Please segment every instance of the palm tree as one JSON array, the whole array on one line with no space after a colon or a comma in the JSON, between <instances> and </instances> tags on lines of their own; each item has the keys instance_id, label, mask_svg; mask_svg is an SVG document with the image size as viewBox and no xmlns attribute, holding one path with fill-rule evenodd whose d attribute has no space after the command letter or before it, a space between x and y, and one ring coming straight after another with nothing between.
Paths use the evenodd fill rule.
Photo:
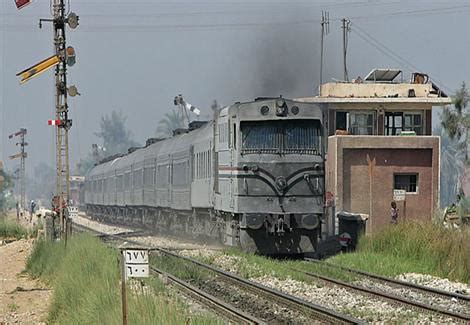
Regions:
<instances>
[{"instance_id":1,"label":"palm tree","mask_svg":"<svg viewBox=\"0 0 470 325\"><path fill-rule=\"evenodd\" d=\"M172 136L174 130L180 128L184 128L184 122L180 114L179 114L174 110L169 111L171 112L166 113L162 119L158 122L158 126L156 130L156 135L158 136L165 137Z\"/></svg>"},{"instance_id":2,"label":"palm tree","mask_svg":"<svg viewBox=\"0 0 470 325\"><path fill-rule=\"evenodd\" d=\"M441 164L440 168L441 172L440 177L440 199L441 207L448 206L455 201L458 192L460 188L460 179L464 169L465 163L465 154L460 148L460 144L456 139L452 140L444 129L440 127L435 127L433 134L441 136Z\"/></svg>"},{"instance_id":3,"label":"palm tree","mask_svg":"<svg viewBox=\"0 0 470 325\"><path fill-rule=\"evenodd\" d=\"M454 100L454 107L445 107L441 116L441 124L449 136L451 140L457 139L458 145L458 149L464 153L465 159L465 163L469 163L468 149L470 142L469 136L470 122L470 112L468 112L467 107L470 97L469 93L464 82L463 82L460 89L456 93Z\"/></svg>"}]
</instances>

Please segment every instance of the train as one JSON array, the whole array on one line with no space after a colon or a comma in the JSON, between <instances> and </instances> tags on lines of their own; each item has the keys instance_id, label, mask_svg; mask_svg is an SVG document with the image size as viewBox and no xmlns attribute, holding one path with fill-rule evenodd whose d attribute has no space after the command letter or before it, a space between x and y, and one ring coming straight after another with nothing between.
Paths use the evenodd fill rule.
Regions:
<instances>
[{"instance_id":1,"label":"train","mask_svg":"<svg viewBox=\"0 0 470 325\"><path fill-rule=\"evenodd\" d=\"M266 255L291 255L315 252L321 237L321 225L325 218L325 158L326 144L325 113L319 105L280 97L276 98L258 98L250 102L239 102L215 111L212 121L192 121L186 129L177 129L172 137L161 139L148 139L145 147L129 149L128 153L108 159L94 166L88 173L85 180L85 203L87 216L104 221L125 224L137 224L156 231L197 239L210 239L227 246L238 247L245 251Z\"/></svg>"}]
</instances>

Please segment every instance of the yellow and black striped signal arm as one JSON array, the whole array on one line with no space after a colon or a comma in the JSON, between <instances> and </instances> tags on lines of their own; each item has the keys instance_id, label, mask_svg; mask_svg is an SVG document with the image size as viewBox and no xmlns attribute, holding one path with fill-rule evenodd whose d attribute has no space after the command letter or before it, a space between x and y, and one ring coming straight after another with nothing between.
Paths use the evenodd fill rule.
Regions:
<instances>
[{"instance_id":1,"label":"yellow and black striped signal arm","mask_svg":"<svg viewBox=\"0 0 470 325\"><path fill-rule=\"evenodd\" d=\"M24 83L32 78L37 76L51 68L57 65L60 61L59 57L56 55L54 55L38 63L33 66L22 71L16 74L16 76L21 76L20 84Z\"/></svg>"}]
</instances>

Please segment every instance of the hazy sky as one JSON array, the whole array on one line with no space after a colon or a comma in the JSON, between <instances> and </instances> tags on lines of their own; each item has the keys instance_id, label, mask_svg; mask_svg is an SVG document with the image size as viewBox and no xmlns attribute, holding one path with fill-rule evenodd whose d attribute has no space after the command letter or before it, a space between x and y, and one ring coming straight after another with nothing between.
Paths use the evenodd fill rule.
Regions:
<instances>
[{"instance_id":1,"label":"hazy sky","mask_svg":"<svg viewBox=\"0 0 470 325\"><path fill-rule=\"evenodd\" d=\"M470 1L381 1L377 0L321 1L299 1L219 0L207 1L107 0L85 1L71 0L71 10L80 15L80 27L67 31L68 44L76 48L77 64L69 69L68 82L77 86L82 96L69 99L70 115L74 122L70 134L71 166L89 152L92 143L98 142L94 134L98 129L100 116L120 109L128 118L128 126L139 143L153 136L159 119L173 107L172 98L180 93L206 115L214 98L223 105L264 96L300 97L315 94L319 79L320 25L321 9L330 12L330 32L326 39L324 80L342 77L342 63L340 18L347 17L352 21L348 50L349 78L367 74L373 67L396 67L404 69L407 80L412 69L427 72L444 90L454 91L463 80L469 81L470 65ZM54 83L52 70L20 86L16 73L53 54L52 29L49 23L38 29L38 19L50 17L49 0L37 0L18 12L12 0L0 0L0 157L10 168L15 164L7 158L18 150L7 135L24 126L28 129L28 170L42 161L55 165L53 129L46 122L54 116Z\"/></svg>"}]
</instances>

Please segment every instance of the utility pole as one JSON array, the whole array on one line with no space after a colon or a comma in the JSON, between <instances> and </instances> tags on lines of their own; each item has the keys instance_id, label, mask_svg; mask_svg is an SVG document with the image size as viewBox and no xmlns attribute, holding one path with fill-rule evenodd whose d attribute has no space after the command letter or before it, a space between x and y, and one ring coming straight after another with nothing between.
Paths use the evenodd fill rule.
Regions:
<instances>
[{"instance_id":1,"label":"utility pole","mask_svg":"<svg viewBox=\"0 0 470 325\"><path fill-rule=\"evenodd\" d=\"M20 196L20 206L22 209L26 209L25 194L25 190L26 186L25 181L25 161L27 154L25 151L25 146L29 145L25 141L25 136L27 133L27 128L22 128L17 132L9 135L9 140L16 136L20 136L20 141L15 144L20 146L20 153L13 155L8 158L15 159L20 158L20 165L19 172L20 184L19 188Z\"/></svg>"},{"instance_id":2,"label":"utility pole","mask_svg":"<svg viewBox=\"0 0 470 325\"><path fill-rule=\"evenodd\" d=\"M349 81L348 75L347 64L347 54L348 38L348 34L350 30L350 20L344 18L342 19L343 39L343 57L344 77L344 81Z\"/></svg>"},{"instance_id":3,"label":"utility pole","mask_svg":"<svg viewBox=\"0 0 470 325\"><path fill-rule=\"evenodd\" d=\"M321 95L321 87L323 83L323 66L324 46L324 36L328 34L329 32L329 12L325 11L322 11L321 28L321 45L320 66L320 72L319 93L320 97Z\"/></svg>"}]
</instances>

